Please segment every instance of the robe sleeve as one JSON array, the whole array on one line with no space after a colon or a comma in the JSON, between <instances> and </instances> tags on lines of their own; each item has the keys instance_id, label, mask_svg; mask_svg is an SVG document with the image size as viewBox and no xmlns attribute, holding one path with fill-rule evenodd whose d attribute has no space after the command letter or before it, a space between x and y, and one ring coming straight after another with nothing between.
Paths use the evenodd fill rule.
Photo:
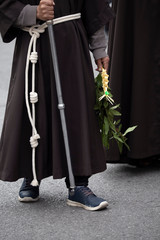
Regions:
<instances>
[{"instance_id":1,"label":"robe sleeve","mask_svg":"<svg viewBox=\"0 0 160 240\"><path fill-rule=\"evenodd\" d=\"M82 14L82 19L88 35L90 37L103 26L107 24L110 20L114 18L115 15L112 9L109 5L109 1L107 0L85 0L83 5Z\"/></svg>"},{"instance_id":2,"label":"robe sleeve","mask_svg":"<svg viewBox=\"0 0 160 240\"><path fill-rule=\"evenodd\" d=\"M4 42L9 42L13 40L16 37L20 30L17 28L16 28L13 26L17 18L21 12L22 10L25 6L26 5L20 2L21 1L11 0L0 0L0 31L2 38Z\"/></svg>"},{"instance_id":3,"label":"robe sleeve","mask_svg":"<svg viewBox=\"0 0 160 240\"><path fill-rule=\"evenodd\" d=\"M37 5L32 6L28 4L28 5L25 6L18 17L15 23L15 25L19 27L30 26L35 25L37 22L36 15L37 9Z\"/></svg>"},{"instance_id":4,"label":"robe sleeve","mask_svg":"<svg viewBox=\"0 0 160 240\"><path fill-rule=\"evenodd\" d=\"M89 40L89 48L90 50L93 54L95 60L106 57L107 55L106 49L108 44L108 39L105 32L105 27L103 27L105 26L101 27L98 31L93 34Z\"/></svg>"}]
</instances>

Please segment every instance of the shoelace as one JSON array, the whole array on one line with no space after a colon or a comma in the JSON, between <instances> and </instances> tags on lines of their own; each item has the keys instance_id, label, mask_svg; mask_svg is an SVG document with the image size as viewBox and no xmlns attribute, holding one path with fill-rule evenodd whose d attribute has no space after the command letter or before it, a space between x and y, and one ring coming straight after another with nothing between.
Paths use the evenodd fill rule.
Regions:
<instances>
[{"instance_id":1,"label":"shoelace","mask_svg":"<svg viewBox=\"0 0 160 240\"><path fill-rule=\"evenodd\" d=\"M95 195L88 187L82 187L77 190L81 191L85 196L93 195L95 196Z\"/></svg>"}]
</instances>

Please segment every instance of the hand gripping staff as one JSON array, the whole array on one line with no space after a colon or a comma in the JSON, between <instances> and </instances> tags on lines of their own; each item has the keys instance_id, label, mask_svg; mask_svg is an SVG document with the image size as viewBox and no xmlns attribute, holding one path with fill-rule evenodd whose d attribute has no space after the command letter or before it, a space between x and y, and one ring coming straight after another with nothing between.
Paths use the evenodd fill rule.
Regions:
<instances>
[{"instance_id":1,"label":"hand gripping staff","mask_svg":"<svg viewBox=\"0 0 160 240\"><path fill-rule=\"evenodd\" d=\"M49 39L50 43L52 60L55 77L56 88L57 92L58 102L58 109L60 110L60 114L62 127L64 141L66 154L68 169L69 176L70 186L71 191L74 191L75 187L75 182L72 169L70 153L68 138L67 128L66 124L65 113L65 104L63 103L63 99L62 94L60 80L59 72L57 55L55 42L53 26L53 20L49 20L48 22L47 20Z\"/></svg>"}]
</instances>

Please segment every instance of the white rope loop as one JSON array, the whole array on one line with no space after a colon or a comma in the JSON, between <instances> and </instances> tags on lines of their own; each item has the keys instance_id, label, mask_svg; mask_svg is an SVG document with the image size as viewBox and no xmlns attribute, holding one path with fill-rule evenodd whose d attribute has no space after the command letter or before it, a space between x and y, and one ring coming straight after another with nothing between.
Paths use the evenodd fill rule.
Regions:
<instances>
[{"instance_id":1,"label":"white rope loop","mask_svg":"<svg viewBox=\"0 0 160 240\"><path fill-rule=\"evenodd\" d=\"M35 150L38 145L38 139L40 139L40 135L37 132L35 124L35 105L38 101L38 95L35 91L35 80L36 82L35 75L35 64L37 63L38 59L38 54L36 50L36 44L37 40L40 36L40 34L44 33L46 28L47 28L47 24L45 23L41 25L35 25L31 27L25 27L21 29L24 31L29 32L29 33L31 37L29 44L26 62L25 75L25 98L28 115L32 128L32 135L30 138L30 143L32 150L32 164L33 180L31 183L32 186L37 186L39 185L36 174L35 159ZM80 12L76 14L74 14L61 17L53 20L53 25L72 20L79 19L81 16ZM28 77L29 69L29 65L30 61L32 65L32 89L29 95L28 91L29 80ZM30 94L30 102L32 105L32 112L29 102L29 96Z\"/></svg>"},{"instance_id":2,"label":"white rope loop","mask_svg":"<svg viewBox=\"0 0 160 240\"><path fill-rule=\"evenodd\" d=\"M38 139L40 139L40 135L37 132L35 124L35 103L39 102L38 101L38 95L35 91L35 80L36 82L35 75L35 64L37 63L38 59L38 54L36 50L36 44L37 40L40 36L40 33L42 33L46 30L44 29L42 29L36 26L32 26L28 31L31 36L31 37L28 50L26 65L25 78L25 96L27 109L30 122L32 126L32 135L30 138L30 143L32 150L32 164L33 180L31 183L31 185L36 186L38 186L38 182L36 173L35 164L35 149L38 145ZM31 62L32 66L32 91L28 94L28 85L29 81L28 77L29 67L29 62ZM27 96L30 95L30 102L32 105L32 111L29 102L29 96Z\"/></svg>"},{"instance_id":3,"label":"white rope loop","mask_svg":"<svg viewBox=\"0 0 160 240\"><path fill-rule=\"evenodd\" d=\"M42 25L33 25L32 27L28 28L23 28L27 30L28 30L28 31L31 36L36 36L34 37L39 38L41 33L44 33L45 31L46 25L44 24Z\"/></svg>"}]
</instances>

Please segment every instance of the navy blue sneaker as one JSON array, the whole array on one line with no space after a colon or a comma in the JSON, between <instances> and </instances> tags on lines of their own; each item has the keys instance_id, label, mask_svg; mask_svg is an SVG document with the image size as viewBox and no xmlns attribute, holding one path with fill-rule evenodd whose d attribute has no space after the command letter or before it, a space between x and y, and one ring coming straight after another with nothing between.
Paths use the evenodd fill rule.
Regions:
<instances>
[{"instance_id":1,"label":"navy blue sneaker","mask_svg":"<svg viewBox=\"0 0 160 240\"><path fill-rule=\"evenodd\" d=\"M96 196L88 187L82 186L76 186L74 192L69 191L69 196L67 202L68 205L71 206L81 207L87 210L93 211L103 209L107 207L108 205L107 201L103 199Z\"/></svg>"},{"instance_id":2,"label":"navy blue sneaker","mask_svg":"<svg viewBox=\"0 0 160 240\"><path fill-rule=\"evenodd\" d=\"M26 178L24 178L22 185L19 192L19 201L24 202L34 202L38 200L39 198L39 186L33 186L29 183L31 183L31 180Z\"/></svg>"}]
</instances>

